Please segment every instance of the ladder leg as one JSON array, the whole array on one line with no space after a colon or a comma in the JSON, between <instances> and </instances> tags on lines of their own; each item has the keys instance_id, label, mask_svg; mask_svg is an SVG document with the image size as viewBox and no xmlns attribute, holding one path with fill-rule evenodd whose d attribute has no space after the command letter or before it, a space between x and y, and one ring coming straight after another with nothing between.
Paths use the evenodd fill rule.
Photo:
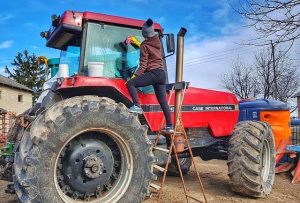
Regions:
<instances>
[{"instance_id":1,"label":"ladder leg","mask_svg":"<svg viewBox=\"0 0 300 203\"><path fill-rule=\"evenodd\" d=\"M163 176L163 178L161 184L161 190L162 190L163 185L164 185L167 173L167 172L169 165L170 160L171 162L171 157L173 148L175 148L174 141L175 133L171 135L171 143L167 159L167 162L165 166L165 170ZM160 195L162 191L161 191L160 192L158 196L158 201L160 197Z\"/></svg>"},{"instance_id":2,"label":"ladder leg","mask_svg":"<svg viewBox=\"0 0 300 203\"><path fill-rule=\"evenodd\" d=\"M188 193L185 183L182 172L180 165L180 164L177 152L176 151L175 145L173 145L174 147L174 152L177 165L179 171L182 184L184 189L185 195L187 202L189 202L189 200L186 194Z\"/></svg>"},{"instance_id":3,"label":"ladder leg","mask_svg":"<svg viewBox=\"0 0 300 203\"><path fill-rule=\"evenodd\" d=\"M207 203L207 199L205 193L202 181L196 166L192 151L189 143L187 135L185 131L181 117L181 108L183 101L183 99L185 94L185 90L184 88L183 96L181 101L179 105L178 114L176 115L179 115L177 119L174 124L174 130L175 132L170 135L170 145L169 150L164 148L156 147L156 146L158 142L160 134L161 136L161 132L160 130L158 134L154 145L153 150L156 149L162 151L163 151L168 154L167 157L167 161L164 169L159 166L155 166L153 167L157 170L163 171L163 175L162 180L160 184L160 187L156 185L152 185L157 191L157 202L159 202L163 187L163 186L165 182L170 160L171 160L172 152L174 152L175 157L177 166L179 171L181 180L185 194L186 202L189 203L191 198L192 199L196 201L201 202L203 202L188 194L188 190L185 184L185 182L180 165L180 164L177 151L176 152L175 138L178 132L183 134L183 138L189 153L191 157L192 163L196 172L198 181L200 185L201 191L204 197L205 203ZM168 103L169 105L172 95L172 94L171 93ZM162 126L165 120L166 119L163 119L162 124Z\"/></svg>"},{"instance_id":4,"label":"ladder leg","mask_svg":"<svg viewBox=\"0 0 300 203\"><path fill-rule=\"evenodd\" d=\"M192 165L193 165L196 172L197 178L200 185L201 190L204 197L205 203L209 202L207 200L207 199L204 188L200 175L195 164L194 156L189 143L188 140L186 133L185 131L184 134L185 140L187 144L187 147L189 151L192 161Z\"/></svg>"}]
</instances>

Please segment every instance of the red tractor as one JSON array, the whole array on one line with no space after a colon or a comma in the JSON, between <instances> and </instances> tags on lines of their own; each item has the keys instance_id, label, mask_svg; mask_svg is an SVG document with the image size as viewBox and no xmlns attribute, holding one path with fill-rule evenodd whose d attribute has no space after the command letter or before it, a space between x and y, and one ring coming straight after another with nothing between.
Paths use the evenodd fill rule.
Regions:
<instances>
[{"instance_id":1,"label":"red tractor","mask_svg":"<svg viewBox=\"0 0 300 203\"><path fill-rule=\"evenodd\" d=\"M149 194L149 186L152 180L156 178L152 168L153 163L165 164L165 158L159 154L152 154L151 142L161 127L163 114L153 91L150 87L140 89L139 97L144 113L140 116L127 112L132 103L125 83L134 68L129 66L131 53L137 50L130 45L121 46L128 34L142 40L141 29L144 21L90 12L65 11L61 16L52 16L52 25L49 31L40 33L47 41L47 47L63 50L60 63L69 64L69 69L76 68L78 72L69 77L57 78L41 102L23 115L28 125L25 130L15 127L12 135L16 140L14 161L13 165L14 171L13 181L16 192L21 202L75 202L87 201L108 203L115 202L142 202ZM182 120L195 156L199 156L204 160L219 159L228 160L228 173L233 190L243 196L262 197L268 195L271 191L274 180L275 152L272 130L268 124L256 121L248 121L238 122L239 111L238 100L234 94L225 92L189 87L185 93L182 109ZM166 39L167 53L174 54L174 34L164 34L161 26L155 22L154 27L161 40ZM180 156L182 170L187 173L191 164L188 153L182 152ZM101 76L95 77L89 69L94 62L100 62ZM172 161L169 174L177 176L177 169ZM158 144L169 148L167 139L161 138ZM72 63L65 57L68 56L77 58ZM175 107L171 97L171 110ZM168 98L172 90L168 89ZM167 67L165 62L165 72Z\"/></svg>"}]
</instances>

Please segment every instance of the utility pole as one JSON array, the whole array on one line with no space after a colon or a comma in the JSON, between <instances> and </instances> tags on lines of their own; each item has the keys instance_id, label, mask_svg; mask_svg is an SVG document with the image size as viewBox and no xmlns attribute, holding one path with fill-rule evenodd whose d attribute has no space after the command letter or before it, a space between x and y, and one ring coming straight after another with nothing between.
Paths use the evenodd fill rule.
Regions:
<instances>
[{"instance_id":1,"label":"utility pole","mask_svg":"<svg viewBox=\"0 0 300 203\"><path fill-rule=\"evenodd\" d=\"M277 75L276 71L275 58L275 47L271 39L271 45L272 55L273 71L273 75L274 79L273 77L274 85L274 89L275 87L274 94L274 99L277 99Z\"/></svg>"}]
</instances>

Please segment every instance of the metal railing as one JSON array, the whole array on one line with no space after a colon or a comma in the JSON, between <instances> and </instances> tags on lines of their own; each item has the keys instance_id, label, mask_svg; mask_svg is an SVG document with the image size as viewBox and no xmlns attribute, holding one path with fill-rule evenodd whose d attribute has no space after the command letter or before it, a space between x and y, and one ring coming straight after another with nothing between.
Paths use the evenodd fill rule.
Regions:
<instances>
[{"instance_id":1,"label":"metal railing","mask_svg":"<svg viewBox=\"0 0 300 203\"><path fill-rule=\"evenodd\" d=\"M292 144L297 145L295 144L300 144L300 125L296 125L291 127L292 134L291 138Z\"/></svg>"}]
</instances>

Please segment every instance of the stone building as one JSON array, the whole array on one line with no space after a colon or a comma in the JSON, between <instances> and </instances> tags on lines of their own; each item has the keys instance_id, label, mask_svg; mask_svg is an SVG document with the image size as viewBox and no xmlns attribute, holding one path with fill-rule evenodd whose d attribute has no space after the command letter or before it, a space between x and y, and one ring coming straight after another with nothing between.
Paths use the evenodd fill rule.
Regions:
<instances>
[{"instance_id":1,"label":"stone building","mask_svg":"<svg viewBox=\"0 0 300 203\"><path fill-rule=\"evenodd\" d=\"M1 75L0 76L0 108L10 112L13 112L17 114L23 113L26 110L32 107L32 101L33 93L31 89L23 85L18 83L15 81Z\"/></svg>"}]
</instances>

